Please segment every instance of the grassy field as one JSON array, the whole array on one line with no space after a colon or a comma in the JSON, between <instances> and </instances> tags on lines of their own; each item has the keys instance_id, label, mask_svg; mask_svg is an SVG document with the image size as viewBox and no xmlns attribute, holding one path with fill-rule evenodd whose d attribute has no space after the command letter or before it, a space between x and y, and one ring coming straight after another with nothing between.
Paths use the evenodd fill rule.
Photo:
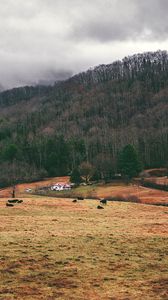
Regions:
<instances>
[{"instance_id":1,"label":"grassy field","mask_svg":"<svg viewBox=\"0 0 168 300\"><path fill-rule=\"evenodd\" d=\"M6 199L1 197L0 204L0 299L4 300L19 299L43 299L52 300L56 299L69 300L108 300L168 299L168 208L151 206L142 204L111 202L101 210L97 210L98 200L85 200L72 204L72 200L33 196L28 198L23 198L24 202L13 207L5 207Z\"/></svg>"},{"instance_id":2,"label":"grassy field","mask_svg":"<svg viewBox=\"0 0 168 300\"><path fill-rule=\"evenodd\" d=\"M50 186L56 183L61 182L65 182L63 183L69 182L69 176L66 176L62 177L55 177L40 181L36 182L28 183L24 183L16 185L16 194L19 196L24 196L25 194L25 189L27 188L31 188L33 191L41 187L48 186ZM0 197L11 197L12 188L10 187L8 187L0 190Z\"/></svg>"},{"instance_id":3,"label":"grassy field","mask_svg":"<svg viewBox=\"0 0 168 300\"><path fill-rule=\"evenodd\" d=\"M131 195L135 196L140 200L139 202L146 204L164 203L168 203L168 192L158 190L144 187L132 184L126 185L123 183L112 183L108 184L102 184L85 186L81 186L70 191L65 192L51 192L53 191L47 192L49 197L50 196L60 197L64 198L69 197L83 196L88 198L92 198L96 197L101 198L107 197L122 196L127 198ZM34 194L36 189L46 186L50 186L55 183L59 182L63 182L65 183L69 182L69 176L59 177L52 178L42 181L31 183L26 183L17 185L16 190L16 197L31 197L31 194L25 192L25 188L31 188ZM0 198L6 198L11 196L12 189L10 188L0 189ZM156 180L163 180L162 178L158 179Z\"/></svg>"}]
</instances>

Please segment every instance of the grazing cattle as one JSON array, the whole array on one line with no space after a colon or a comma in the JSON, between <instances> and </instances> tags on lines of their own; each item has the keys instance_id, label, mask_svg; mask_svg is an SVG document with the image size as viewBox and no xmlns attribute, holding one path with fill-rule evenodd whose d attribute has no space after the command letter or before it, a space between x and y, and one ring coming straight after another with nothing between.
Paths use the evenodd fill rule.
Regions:
<instances>
[{"instance_id":1,"label":"grazing cattle","mask_svg":"<svg viewBox=\"0 0 168 300\"><path fill-rule=\"evenodd\" d=\"M76 203L78 201L75 199L71 202Z\"/></svg>"},{"instance_id":2,"label":"grazing cattle","mask_svg":"<svg viewBox=\"0 0 168 300\"><path fill-rule=\"evenodd\" d=\"M8 203L17 203L18 201L18 199L11 199L13 200L8 200Z\"/></svg>"},{"instance_id":3,"label":"grazing cattle","mask_svg":"<svg viewBox=\"0 0 168 300\"><path fill-rule=\"evenodd\" d=\"M97 209L104 209L104 207L103 207L99 205L98 204Z\"/></svg>"},{"instance_id":4,"label":"grazing cattle","mask_svg":"<svg viewBox=\"0 0 168 300\"><path fill-rule=\"evenodd\" d=\"M13 200L8 200L8 203L22 203L23 201L24 200L15 199L11 199Z\"/></svg>"},{"instance_id":5,"label":"grazing cattle","mask_svg":"<svg viewBox=\"0 0 168 300\"><path fill-rule=\"evenodd\" d=\"M107 200L106 199L102 199L101 201L100 199L100 203L105 204L107 204Z\"/></svg>"},{"instance_id":6,"label":"grazing cattle","mask_svg":"<svg viewBox=\"0 0 168 300\"><path fill-rule=\"evenodd\" d=\"M76 198L79 200L84 200L84 197L80 196Z\"/></svg>"},{"instance_id":7,"label":"grazing cattle","mask_svg":"<svg viewBox=\"0 0 168 300\"><path fill-rule=\"evenodd\" d=\"M8 207L12 207L15 206L11 203L8 203L7 201L6 206Z\"/></svg>"}]
</instances>

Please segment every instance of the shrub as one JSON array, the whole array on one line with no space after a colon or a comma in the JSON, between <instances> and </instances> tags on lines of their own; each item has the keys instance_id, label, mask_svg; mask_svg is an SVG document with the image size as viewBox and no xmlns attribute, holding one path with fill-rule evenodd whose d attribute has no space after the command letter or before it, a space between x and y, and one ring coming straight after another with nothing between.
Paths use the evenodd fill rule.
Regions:
<instances>
[{"instance_id":1,"label":"shrub","mask_svg":"<svg viewBox=\"0 0 168 300\"><path fill-rule=\"evenodd\" d=\"M104 200L111 201L120 201L124 202L125 201L125 197L121 195L118 195L110 197L105 197Z\"/></svg>"},{"instance_id":2,"label":"shrub","mask_svg":"<svg viewBox=\"0 0 168 300\"><path fill-rule=\"evenodd\" d=\"M115 196L103 198L106 199L104 200L111 201L126 202L139 203L141 202L139 198L135 195L131 195L125 196L121 195L117 195Z\"/></svg>"},{"instance_id":3,"label":"shrub","mask_svg":"<svg viewBox=\"0 0 168 300\"><path fill-rule=\"evenodd\" d=\"M139 203L141 202L139 198L135 195L128 195L126 198L127 203L128 202Z\"/></svg>"}]
</instances>

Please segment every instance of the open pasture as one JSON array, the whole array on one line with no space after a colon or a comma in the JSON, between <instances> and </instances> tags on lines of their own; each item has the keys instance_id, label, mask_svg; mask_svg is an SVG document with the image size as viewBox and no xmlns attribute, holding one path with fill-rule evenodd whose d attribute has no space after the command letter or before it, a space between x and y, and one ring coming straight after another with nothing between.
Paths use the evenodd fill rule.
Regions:
<instances>
[{"instance_id":1,"label":"open pasture","mask_svg":"<svg viewBox=\"0 0 168 300\"><path fill-rule=\"evenodd\" d=\"M65 176L63 177L54 177L40 181L29 183L25 183L17 184L16 187L16 194L20 196L22 196L26 194L28 194L24 191L28 188L32 189L33 191L41 187L48 186L50 186L56 183L62 182L60 183L65 183L69 182L69 176ZM0 189L0 197L11 197L12 188L10 187L6 188Z\"/></svg>"},{"instance_id":2,"label":"open pasture","mask_svg":"<svg viewBox=\"0 0 168 300\"><path fill-rule=\"evenodd\" d=\"M85 186L81 186L70 191L64 192L51 192L51 196L52 195L58 196L63 195L63 197L67 195L73 198L77 195L82 196L88 198L98 198L122 196L124 197L135 196L140 200L138 201L145 204L168 203L168 192L163 191L150 188L143 187L139 185L132 184L128 185L121 183L116 182L116 183L105 184L101 184ZM65 177L60 177L52 178L46 181L31 183L33 184L24 184L18 185L17 190L17 194L20 196L25 196L25 192L26 187L30 187L33 189L44 186L44 185L50 185L56 182L69 182L69 176Z\"/></svg>"},{"instance_id":3,"label":"open pasture","mask_svg":"<svg viewBox=\"0 0 168 300\"><path fill-rule=\"evenodd\" d=\"M23 299L29 300L43 299L52 300L56 299L67 300L105 300L168 299L168 208L131 203L110 202L101 210L97 210L98 200L85 200L74 203L69 199L61 199L33 196L29 198L23 198L24 202L13 207L5 207L6 199L2 198L0 202L0 299L4 300Z\"/></svg>"},{"instance_id":4,"label":"open pasture","mask_svg":"<svg viewBox=\"0 0 168 300\"><path fill-rule=\"evenodd\" d=\"M109 197L124 196L122 197L136 196L139 200L139 202L148 204L163 203L168 203L168 192L163 191L144 187L134 184L126 185L120 182L121 183L115 183L103 184L97 184L85 186L81 186L70 191L58 192L49 191L49 196L53 196L57 197L58 196L63 198L70 197L74 197L77 195L82 196L86 198L100 198ZM60 182L65 183L69 183L69 176L63 177L56 177L41 181L38 182L19 184L16 187L16 197L32 197L31 193L26 193L25 190L30 187L34 193L36 189L46 186L50 186L53 184ZM12 188L6 188L0 190L0 198L11 197ZM156 180L163 180L161 178Z\"/></svg>"}]
</instances>

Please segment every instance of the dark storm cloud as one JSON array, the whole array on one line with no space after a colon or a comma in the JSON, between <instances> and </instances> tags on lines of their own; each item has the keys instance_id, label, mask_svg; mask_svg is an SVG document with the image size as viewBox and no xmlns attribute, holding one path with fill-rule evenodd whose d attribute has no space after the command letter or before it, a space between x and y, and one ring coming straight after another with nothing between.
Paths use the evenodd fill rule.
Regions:
<instances>
[{"instance_id":1,"label":"dark storm cloud","mask_svg":"<svg viewBox=\"0 0 168 300\"><path fill-rule=\"evenodd\" d=\"M73 73L86 69L91 66L102 63L109 63L116 59L134 52L153 50L163 47L167 49L168 29L167 21L168 1L164 0L88 0L31 0L27 1L19 0L7 0L0 3L0 85L5 86L7 88L27 84L32 84L40 82L52 82L55 80L64 79L68 77Z\"/></svg>"}]
</instances>

